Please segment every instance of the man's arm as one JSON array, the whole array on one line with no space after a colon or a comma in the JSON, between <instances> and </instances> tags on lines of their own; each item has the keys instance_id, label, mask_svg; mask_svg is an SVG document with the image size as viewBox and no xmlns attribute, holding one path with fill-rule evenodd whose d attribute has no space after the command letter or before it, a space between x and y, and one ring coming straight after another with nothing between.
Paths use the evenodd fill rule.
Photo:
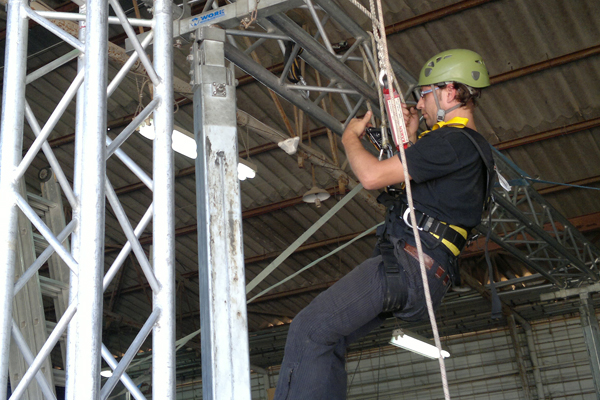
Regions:
<instances>
[{"instance_id":1,"label":"man's arm","mask_svg":"<svg viewBox=\"0 0 600 400\"><path fill-rule=\"evenodd\" d=\"M342 142L344 146L348 160L353 171L365 188L369 190L379 189L387 186L404 182L405 174L399 157L394 157L380 161L365 149L360 140L364 135L368 122L371 117L371 112L367 112L362 119L353 119L348 125L342 137Z\"/></svg>"}]
</instances>

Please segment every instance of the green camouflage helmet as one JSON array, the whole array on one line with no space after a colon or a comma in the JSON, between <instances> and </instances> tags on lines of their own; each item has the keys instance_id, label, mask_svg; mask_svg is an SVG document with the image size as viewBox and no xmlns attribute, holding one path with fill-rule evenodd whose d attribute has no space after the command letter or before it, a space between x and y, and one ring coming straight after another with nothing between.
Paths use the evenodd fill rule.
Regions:
<instances>
[{"instance_id":1,"label":"green camouflage helmet","mask_svg":"<svg viewBox=\"0 0 600 400\"><path fill-rule=\"evenodd\" d=\"M442 52L433 57L425 64L420 73L418 85L421 86L432 85L445 82L458 82L476 88L483 88L490 85L488 71L480 55L472 51L464 49L455 49Z\"/></svg>"}]
</instances>

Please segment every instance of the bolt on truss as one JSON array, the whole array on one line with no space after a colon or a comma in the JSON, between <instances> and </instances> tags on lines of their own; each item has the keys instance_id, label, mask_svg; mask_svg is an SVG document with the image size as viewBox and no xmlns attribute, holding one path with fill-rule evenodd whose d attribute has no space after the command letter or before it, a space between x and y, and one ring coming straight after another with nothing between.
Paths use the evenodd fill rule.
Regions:
<instances>
[{"instance_id":1,"label":"bolt on truss","mask_svg":"<svg viewBox=\"0 0 600 400\"><path fill-rule=\"evenodd\" d=\"M64 13L32 10L28 1L10 0L7 6L7 37L3 92L0 164L1 209L0 214L0 382L0 400L5 400L9 368L11 372L12 400L28 397L56 399L48 356L67 330L67 349L62 349L66 373L66 399L107 399L120 379L137 400L146 398L124 371L152 331L153 341L153 398L175 399L174 240L174 169L171 137L173 130L173 36L172 1L155 0L153 20L128 19L117 0L90 0L80 7L80 13ZM102 343L102 296L131 252L135 255L153 292L153 310L119 363ZM114 141L107 136L107 101L138 60L154 87L154 98ZM26 85L78 56L78 73L46 121L41 125L25 97ZM151 189L155 188L152 203L134 229L105 171L112 155L116 157ZM58 321L44 340L29 341L22 330L45 320L43 310L24 318L12 308L14 298L28 288L31 282L41 287L43 293L51 293L63 303L57 309ZM47 171L58 184L46 186L45 195L58 203L61 190L73 210L73 220L65 222L63 213L40 218L34 204L56 204L49 200L28 195L24 191L23 179L41 150L52 168ZM33 20L74 48L71 52L26 76L29 20ZM73 186L69 181L47 141L59 121L66 117L65 111L75 98L76 104ZM120 147L141 122L153 113L154 120L153 169L150 174L134 162ZM108 79L108 22L121 24L134 45L134 52L109 84ZM127 242L104 275L105 199L107 199L120 224ZM31 242L19 237L19 232L27 232L20 227L34 226L48 245L37 258ZM154 251L150 261L140 246L139 238L152 219ZM22 156L25 119L36 139ZM101 387L100 370L102 357L113 370L113 376ZM152 31L140 43L131 25L153 27ZM37 270L49 259L52 278L38 278ZM53 20L66 20L71 28L69 32L55 24ZM153 41L153 64L144 49ZM17 260L26 260L27 265L16 273ZM25 364L17 362L17 348ZM116 17L109 17L109 3ZM53 264L63 269L53 269ZM16 347L11 348L11 338ZM37 301L41 304L39 291Z\"/></svg>"}]
</instances>

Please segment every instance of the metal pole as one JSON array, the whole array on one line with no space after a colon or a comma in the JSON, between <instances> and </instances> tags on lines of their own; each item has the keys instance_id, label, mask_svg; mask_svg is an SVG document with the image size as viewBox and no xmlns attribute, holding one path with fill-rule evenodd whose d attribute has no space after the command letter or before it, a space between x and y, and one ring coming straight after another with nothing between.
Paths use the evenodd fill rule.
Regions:
<instances>
[{"instance_id":1,"label":"metal pole","mask_svg":"<svg viewBox=\"0 0 600 400\"><path fill-rule=\"evenodd\" d=\"M83 178L81 171L83 163L84 109L85 104L84 91L83 85L78 89L76 104L76 119L74 153L74 176L73 189L76 199L81 199L81 186ZM68 326L66 343L67 345L67 357L65 383L65 400L75 400L77 391L76 383L77 359L77 338L79 315L75 314L72 320ZM77 226L71 236L71 252L74 259L79 260L79 239L80 233L79 224L81 212L80 203L78 200L72 210L72 217L73 221L77 221ZM69 305L76 304L79 282L78 276L71 271L69 278ZM79 38L85 45L86 26L86 22L79 22ZM81 53L77 60L77 68L78 72L84 69L85 65L85 53ZM83 3L79 9L79 13L86 13L86 3Z\"/></svg>"},{"instance_id":2,"label":"metal pole","mask_svg":"<svg viewBox=\"0 0 600 400\"><path fill-rule=\"evenodd\" d=\"M85 55L84 69L85 73L84 90L85 107L83 114L83 127L85 131L82 140L82 149L81 182L79 225L79 262L82 266L79 270L79 290L77 295L78 311L77 344L77 370L76 393L77 399L97 400L100 391L101 343L102 321L102 282L104 267L104 224L105 202L104 180L106 173L105 139L107 126L106 106L107 100L107 64L108 4L106 0L88 0L87 5L87 20L85 38Z\"/></svg>"},{"instance_id":3,"label":"metal pole","mask_svg":"<svg viewBox=\"0 0 600 400\"><path fill-rule=\"evenodd\" d=\"M17 246L17 207L15 201L15 196L19 189L18 182L14 178L14 170L18 165L21 159L23 126L24 122L25 88L28 23L24 10L28 2L24 0L15 0L9 2L6 7L7 13L7 39L5 43L5 54L0 141L0 207L0 400L5 400L7 384L11 334L14 278Z\"/></svg>"},{"instance_id":4,"label":"metal pole","mask_svg":"<svg viewBox=\"0 0 600 400\"><path fill-rule=\"evenodd\" d=\"M596 399L600 400L600 330L597 318L596 317L593 303L589 302L589 293L585 292L580 294L580 316L584 337L590 360L590 366L593 380L596 391Z\"/></svg>"},{"instance_id":5,"label":"metal pole","mask_svg":"<svg viewBox=\"0 0 600 400\"><path fill-rule=\"evenodd\" d=\"M192 56L194 76L194 128L197 146L196 181L198 224L198 247L202 342L202 360L203 400L233 399L249 400L251 396L243 249L240 189L237 173L238 154L237 149L235 88L233 84L234 77L225 65L224 46L233 49L238 53L244 54L225 42L225 31L207 27L197 30Z\"/></svg>"},{"instance_id":6,"label":"metal pole","mask_svg":"<svg viewBox=\"0 0 600 400\"><path fill-rule=\"evenodd\" d=\"M153 148L153 184L158 189L153 191L153 242L152 255L154 272L160 286L159 292L153 291L153 310L161 312L153 330L152 399L170 400L175 399L175 267L174 200L174 159L172 145L174 98L173 89L173 43L172 0L155 0L154 5L154 68L160 80L159 84L154 86L154 95L160 99L160 104L154 112L155 138Z\"/></svg>"}]
</instances>

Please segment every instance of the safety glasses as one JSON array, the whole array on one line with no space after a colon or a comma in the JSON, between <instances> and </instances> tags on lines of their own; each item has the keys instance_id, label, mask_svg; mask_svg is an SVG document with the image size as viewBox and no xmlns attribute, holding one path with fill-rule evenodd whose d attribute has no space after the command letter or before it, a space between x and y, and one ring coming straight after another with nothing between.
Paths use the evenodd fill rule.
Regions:
<instances>
[{"instance_id":1,"label":"safety glasses","mask_svg":"<svg viewBox=\"0 0 600 400\"><path fill-rule=\"evenodd\" d=\"M420 96L421 100L426 94L433 92L433 90L437 90L440 88L436 86L432 86L432 89L422 91L424 90L421 90L420 92Z\"/></svg>"}]
</instances>

